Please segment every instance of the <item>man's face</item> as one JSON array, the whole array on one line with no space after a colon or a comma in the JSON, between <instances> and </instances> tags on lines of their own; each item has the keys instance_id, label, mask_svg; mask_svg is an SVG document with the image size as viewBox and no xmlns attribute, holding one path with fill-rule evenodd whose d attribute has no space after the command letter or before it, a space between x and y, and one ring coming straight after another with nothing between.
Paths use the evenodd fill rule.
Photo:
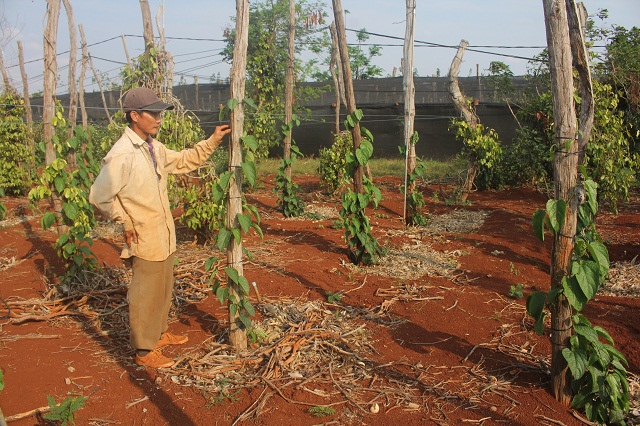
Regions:
<instances>
[{"instance_id":1,"label":"man's face","mask_svg":"<svg viewBox=\"0 0 640 426\"><path fill-rule=\"evenodd\" d=\"M146 134L150 135L155 136L158 132L164 111L132 111L132 118L135 123L140 130Z\"/></svg>"}]
</instances>

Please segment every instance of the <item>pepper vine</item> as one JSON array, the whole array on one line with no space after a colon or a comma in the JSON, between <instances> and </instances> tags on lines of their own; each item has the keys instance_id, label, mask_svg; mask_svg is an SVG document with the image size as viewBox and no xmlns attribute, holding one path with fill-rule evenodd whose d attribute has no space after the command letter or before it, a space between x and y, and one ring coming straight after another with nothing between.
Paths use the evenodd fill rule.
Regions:
<instances>
[{"instance_id":1,"label":"pepper vine","mask_svg":"<svg viewBox=\"0 0 640 426\"><path fill-rule=\"evenodd\" d=\"M369 265L377 263L379 257L385 252L371 232L371 227L369 219L366 215L365 209L372 203L376 208L383 197L380 191L367 176L363 176L363 194L356 193L350 188L343 194L342 203L342 208L339 213L345 232L344 237L348 247L348 254L352 263ZM346 163L348 175L354 176L357 168L366 166L373 153L373 135L366 129L361 127L363 136L360 146L353 152L347 153ZM357 109L348 116L344 123L348 130L353 129L363 117L362 111Z\"/></svg>"},{"instance_id":2,"label":"pepper vine","mask_svg":"<svg viewBox=\"0 0 640 426\"><path fill-rule=\"evenodd\" d=\"M297 158L303 156L292 137L290 149L290 158L282 160L281 164L278 170L278 174L275 179L276 185L273 190L278 196L278 206L285 217L298 217L304 213L304 202L298 196L299 186L293 182L290 175L287 175L286 170L291 168L297 160ZM282 130L283 135L287 136L291 133L294 126L300 126L300 121L294 113L291 122L283 125Z\"/></svg>"},{"instance_id":3,"label":"pepper vine","mask_svg":"<svg viewBox=\"0 0 640 426\"><path fill-rule=\"evenodd\" d=\"M52 123L57 132L52 141L56 152L56 159L46 167L41 176L40 183L29 192L29 197L32 202L37 202L55 194L62 203L60 223L65 226L65 232L60 233L54 245L59 256L65 262L65 274L61 280L67 284L83 275L85 271L93 269L97 266L96 255L90 250L93 243L90 233L96 225L93 208L88 201L89 192L93 176L99 172L98 162L94 159L91 139L87 131L80 126L74 127L74 137L66 139L63 135L67 127L62 108L57 107ZM43 229L48 229L57 222L56 213L48 212L42 216L41 223ZM67 154L73 150L76 154L76 170L70 170L67 163Z\"/></svg>"},{"instance_id":4,"label":"pepper vine","mask_svg":"<svg viewBox=\"0 0 640 426\"><path fill-rule=\"evenodd\" d=\"M242 237L253 228L263 239L263 233L260 227L260 217L257 207L248 204L243 193L242 198L242 212L237 214L235 222L239 225L228 227L223 220L227 213L227 205L225 201L228 197L231 184L235 174L231 169L221 174L212 186L212 195L214 203L221 207L217 212L220 225L218 232L214 239L214 244L220 251L224 251L234 241L238 243L242 241ZM223 286L219 276L219 268L217 264L217 258L211 257L205 262L205 270L212 273L208 282L212 283L212 291L218 298L221 304L229 303L229 309L232 316L237 314L243 328L251 329L251 317L255 315L255 310L248 298L250 287L248 281L236 268L230 267L224 268L224 272L229 279L228 284L233 287ZM258 141L254 136L245 134L241 139L243 146L243 161L240 166L242 170L242 175L250 187L255 187L257 176L255 164L255 154L258 149ZM232 110L238 106L239 102L232 98L220 112L221 119L227 109ZM243 247L243 252L251 259L251 253ZM250 106L254 105L250 99L242 102Z\"/></svg>"},{"instance_id":5,"label":"pepper vine","mask_svg":"<svg viewBox=\"0 0 640 426\"><path fill-rule=\"evenodd\" d=\"M421 214L421 210L425 205L424 197L421 191L417 190L415 182L424 177L427 171L427 164L421 158L416 158L416 164L412 172L407 177L407 188L408 192L407 201L407 225L424 226L427 222L427 217ZM419 139L418 132L414 132L411 138L410 143L414 146L416 145ZM402 155L406 154L407 147L403 146L399 146L399 150Z\"/></svg>"},{"instance_id":6,"label":"pepper vine","mask_svg":"<svg viewBox=\"0 0 640 426\"><path fill-rule=\"evenodd\" d=\"M546 293L540 292L532 293L527 300L527 311L535 320L534 330L541 335L544 331L545 307L549 307L560 296L564 294L574 313L572 317L573 334L570 339L570 346L562 350L562 355L568 364L572 378L572 388L574 395L571 402L573 408L582 409L589 420L602 424L624 424L624 417L629 408L629 391L626 379L626 360L622 353L615 349L613 339L607 331L600 327L594 326L580 312L595 295L608 276L609 266L608 252L596 230L595 219L598 210L597 193L597 185L592 179L585 179L577 189L574 196L585 197L585 203L579 206L578 215L578 223L574 248L572 255L571 274L562 280L562 287L555 288ZM556 236L566 216L567 204L564 200L548 200L545 210L535 211L533 218L533 226L536 236L543 242L545 226ZM585 168L581 166L580 171L585 177Z\"/></svg>"}]
</instances>

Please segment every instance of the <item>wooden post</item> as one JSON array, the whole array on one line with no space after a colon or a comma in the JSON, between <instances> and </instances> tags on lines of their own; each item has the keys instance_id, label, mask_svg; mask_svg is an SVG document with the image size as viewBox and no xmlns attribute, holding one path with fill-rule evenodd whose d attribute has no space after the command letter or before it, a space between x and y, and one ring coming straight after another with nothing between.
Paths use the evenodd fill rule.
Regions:
<instances>
[{"instance_id":1,"label":"wooden post","mask_svg":"<svg viewBox=\"0 0 640 426\"><path fill-rule=\"evenodd\" d=\"M4 65L2 48L1 50L0 48L0 69L2 73L5 90L7 93L11 92L15 92L15 90L10 81L9 75L8 74Z\"/></svg>"},{"instance_id":2,"label":"wooden post","mask_svg":"<svg viewBox=\"0 0 640 426\"><path fill-rule=\"evenodd\" d=\"M140 5L142 14L143 22L143 34L145 45L145 55L150 55L150 50L154 45L154 40L153 27L150 9L149 5L148 0L140 0Z\"/></svg>"},{"instance_id":3,"label":"wooden post","mask_svg":"<svg viewBox=\"0 0 640 426\"><path fill-rule=\"evenodd\" d=\"M459 47L451 65L449 73L448 89L449 95L457 111L471 128L475 128L479 121L477 116L468 104L466 99L461 92L459 87L458 78L459 68L467 46L469 41L461 40ZM478 171L477 160L474 154L469 154L467 170L467 175L463 184L460 190L460 200L465 202L473 187L473 183Z\"/></svg>"},{"instance_id":4,"label":"wooden post","mask_svg":"<svg viewBox=\"0 0 640 426\"><path fill-rule=\"evenodd\" d=\"M343 78L345 86L345 96L348 114L352 114L356 109L356 104L350 63L347 45L343 10L341 4L341 0L332 0L339 50L343 72ZM358 194L364 193L363 186L363 168L360 164L356 170L353 178L354 182L354 191ZM352 136L354 147L354 155L356 150L360 145L362 136L359 122L352 130Z\"/></svg>"},{"instance_id":5,"label":"wooden post","mask_svg":"<svg viewBox=\"0 0 640 426\"><path fill-rule=\"evenodd\" d=\"M565 219L553 241L551 271L551 289L562 288L562 278L570 275L571 259L577 223L577 197L572 196L576 185L578 160L577 125L574 103L574 89L566 4L564 0L543 0L546 32L553 99L555 148L554 167L554 198L567 202L567 210ZM552 362L551 369L553 391L557 400L568 406L571 400L571 385L570 374L567 363L562 354L562 350L568 346L572 330L571 308L564 295L560 295L551 307L551 323Z\"/></svg>"},{"instance_id":6,"label":"wooden post","mask_svg":"<svg viewBox=\"0 0 640 426\"><path fill-rule=\"evenodd\" d=\"M593 91L593 87L585 42L584 30L588 16L586 8L582 2L576 4L574 0L566 0L567 14L569 26L569 34L571 47L573 58L573 63L578 72L580 85L581 108L578 135L578 164L581 165L584 163L587 146L593 126L595 108Z\"/></svg>"},{"instance_id":7,"label":"wooden post","mask_svg":"<svg viewBox=\"0 0 640 426\"><path fill-rule=\"evenodd\" d=\"M33 114L31 109L29 89L28 86L28 80L24 65L24 57L22 41L17 42L19 58L19 64L23 86L23 94L25 105L25 118L28 129L28 133L27 142L32 156L35 156L35 148L33 134ZM32 167L32 171L36 169Z\"/></svg>"},{"instance_id":8,"label":"wooden post","mask_svg":"<svg viewBox=\"0 0 640 426\"><path fill-rule=\"evenodd\" d=\"M292 121L293 103L294 75L295 35L295 0L289 0L289 15L288 38L288 51L285 75L285 125L289 125ZM291 156L292 129L285 135L283 155L284 160L289 160ZM291 167L290 165L285 168L285 174L290 180L291 176Z\"/></svg>"},{"instance_id":9,"label":"wooden post","mask_svg":"<svg viewBox=\"0 0 640 426\"><path fill-rule=\"evenodd\" d=\"M45 158L46 165L50 164L56 159L56 154L53 145L52 139L54 135L54 129L52 125L52 120L55 114L57 71L56 46L59 15L60 13L60 0L47 0L47 21L43 39L44 47L44 75L43 98L43 125L44 139L46 147Z\"/></svg>"},{"instance_id":10,"label":"wooden post","mask_svg":"<svg viewBox=\"0 0 640 426\"><path fill-rule=\"evenodd\" d=\"M232 228L238 227L237 215L242 213L242 172L241 168L242 156L241 138L243 134L244 113L242 101L245 95L246 67L246 58L248 42L249 12L249 0L236 0L236 29L231 76L230 97L239 101L238 106L231 111L231 137L229 166L234 175L230 183L226 223L227 227ZM247 346L246 332L239 324L239 316L237 312L233 316L230 311L229 317L230 331L229 330L230 342L237 351L245 350ZM227 250L227 262L228 266L236 269L241 277L243 274L242 251L242 241L237 241L233 238ZM233 290L232 282L230 278L228 282L229 290L229 297L239 298Z\"/></svg>"},{"instance_id":11,"label":"wooden post","mask_svg":"<svg viewBox=\"0 0 640 426\"><path fill-rule=\"evenodd\" d=\"M126 42L125 35L123 34L122 33L121 37L125 54L127 64L131 66L132 64L128 50Z\"/></svg>"},{"instance_id":12,"label":"wooden post","mask_svg":"<svg viewBox=\"0 0 640 426\"><path fill-rule=\"evenodd\" d=\"M93 64L92 58L90 53L88 53L88 57L89 63L97 83L100 91L104 109L109 122L109 123L113 123L113 121L111 117L109 112L108 107L102 86L100 77L97 72Z\"/></svg>"},{"instance_id":13,"label":"wooden post","mask_svg":"<svg viewBox=\"0 0 640 426\"><path fill-rule=\"evenodd\" d=\"M415 28L416 6L416 0L406 0L406 29L404 42L403 65L404 63L403 77L404 103L404 138L406 150L405 185L403 216L407 224L412 222L412 217L415 212L407 213L408 176L414 171L416 164L416 160L415 145L411 142L414 132L415 104L415 87L413 75L413 62Z\"/></svg>"},{"instance_id":14,"label":"wooden post","mask_svg":"<svg viewBox=\"0 0 640 426\"><path fill-rule=\"evenodd\" d=\"M84 32L82 25L79 25L79 32L81 36L81 44L82 56L81 69L79 79L79 103L81 111L81 116L83 129L86 130L88 129L88 119L85 104L85 100L84 96L85 92L84 87L84 81L87 67L89 59L86 40Z\"/></svg>"},{"instance_id":15,"label":"wooden post","mask_svg":"<svg viewBox=\"0 0 640 426\"><path fill-rule=\"evenodd\" d=\"M77 110L78 96L76 79L77 59L77 42L76 27L72 7L69 0L62 0L67 16L70 40L68 81L69 87L69 98L68 121L69 126L68 133L68 138L72 138L74 134L74 129L77 119ZM72 170L77 167L76 160L75 150L72 149L67 156L67 162Z\"/></svg>"},{"instance_id":16,"label":"wooden post","mask_svg":"<svg viewBox=\"0 0 640 426\"><path fill-rule=\"evenodd\" d=\"M340 132L340 112L342 103L346 104L344 90L342 64L340 59L340 55L335 22L332 22L330 29L332 43L332 47L330 69L334 83L334 88L336 95L335 122L335 133L337 136Z\"/></svg>"}]
</instances>

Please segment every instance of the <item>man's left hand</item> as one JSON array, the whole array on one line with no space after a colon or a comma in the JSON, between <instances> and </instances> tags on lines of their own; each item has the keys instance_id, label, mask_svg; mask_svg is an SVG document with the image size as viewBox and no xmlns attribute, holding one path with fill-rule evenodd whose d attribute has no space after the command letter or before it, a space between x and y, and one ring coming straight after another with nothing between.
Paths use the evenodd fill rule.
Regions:
<instances>
[{"instance_id":1,"label":"man's left hand","mask_svg":"<svg viewBox=\"0 0 640 426\"><path fill-rule=\"evenodd\" d=\"M216 126L216 127L210 139L212 140L219 145L222 141L225 135L229 134L231 132L231 128L230 126L225 124L225 125Z\"/></svg>"}]
</instances>

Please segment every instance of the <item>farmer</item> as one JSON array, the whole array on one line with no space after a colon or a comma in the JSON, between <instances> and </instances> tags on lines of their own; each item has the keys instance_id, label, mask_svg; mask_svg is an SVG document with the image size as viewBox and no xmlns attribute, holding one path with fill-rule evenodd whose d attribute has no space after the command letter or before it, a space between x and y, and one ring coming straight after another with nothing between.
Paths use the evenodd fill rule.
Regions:
<instances>
[{"instance_id":1,"label":"farmer","mask_svg":"<svg viewBox=\"0 0 640 426\"><path fill-rule=\"evenodd\" d=\"M105 217L123 226L125 243L121 254L121 258L132 258L132 278L128 291L130 329L130 343L136 351L136 364L157 368L166 368L173 365L173 361L161 353L162 346L185 344L189 337L167 333L169 311L172 301L174 253L176 249L176 235L167 192L167 177L169 173L176 174L192 171L205 162L231 130L228 125L217 126L209 139L199 142L192 148L177 152L167 148L152 137L157 134L165 110L174 109L173 105L161 101L150 88L133 88L125 95L123 106L128 125L123 134L102 161L102 169L91 188L89 200Z\"/></svg>"}]
</instances>

